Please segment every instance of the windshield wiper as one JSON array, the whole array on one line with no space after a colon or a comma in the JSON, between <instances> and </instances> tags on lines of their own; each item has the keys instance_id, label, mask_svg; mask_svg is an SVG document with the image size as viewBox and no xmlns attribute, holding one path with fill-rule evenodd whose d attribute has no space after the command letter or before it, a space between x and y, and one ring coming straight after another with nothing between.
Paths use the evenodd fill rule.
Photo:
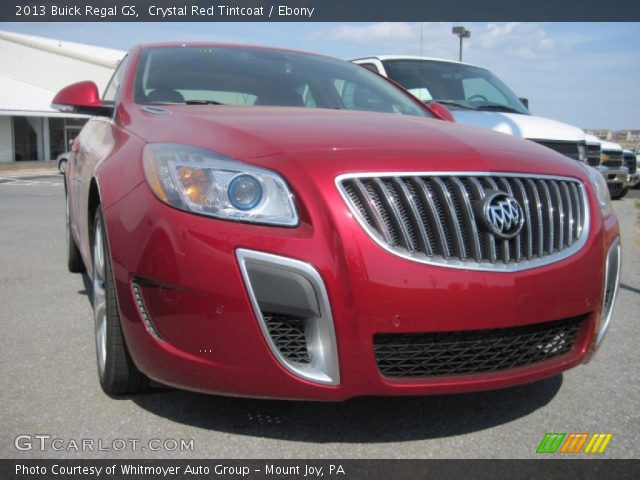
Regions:
<instances>
[{"instance_id":1,"label":"windshield wiper","mask_svg":"<svg viewBox=\"0 0 640 480\"><path fill-rule=\"evenodd\" d=\"M211 100L185 100L184 104L191 105L226 105L223 103Z\"/></svg>"},{"instance_id":2,"label":"windshield wiper","mask_svg":"<svg viewBox=\"0 0 640 480\"><path fill-rule=\"evenodd\" d=\"M452 100L445 100L436 99L432 100L423 102L427 104L434 102L439 103L444 105L457 107L470 110L476 110L476 108L467 104Z\"/></svg>"},{"instance_id":3,"label":"windshield wiper","mask_svg":"<svg viewBox=\"0 0 640 480\"><path fill-rule=\"evenodd\" d=\"M477 110L500 111L511 113L523 113L518 110L503 104L493 103L488 104L482 104L477 106Z\"/></svg>"}]
</instances>

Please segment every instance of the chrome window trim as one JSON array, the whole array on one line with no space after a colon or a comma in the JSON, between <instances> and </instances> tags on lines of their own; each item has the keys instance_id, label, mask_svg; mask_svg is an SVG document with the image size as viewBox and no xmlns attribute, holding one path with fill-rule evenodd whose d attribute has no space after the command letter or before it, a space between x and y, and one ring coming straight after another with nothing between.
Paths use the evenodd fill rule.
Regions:
<instances>
[{"instance_id":1,"label":"chrome window trim","mask_svg":"<svg viewBox=\"0 0 640 480\"><path fill-rule=\"evenodd\" d=\"M385 172L362 172L342 174L336 177L334 182L350 213L373 241L385 250L398 257L423 264L446 268L465 270L508 273L522 271L545 266L564 260L572 256L582 249L586 243L589 235L591 218L589 201L584 182L579 178L575 177L539 174L489 171L478 172L474 171L395 171ZM574 244L559 253L552 253L541 259L525 260L511 264L489 264L472 261L462 261L455 259L429 259L420 254L413 254L386 244L353 206L346 191L342 185L345 180L368 178L399 177L505 177L565 181L574 182L580 190L585 210L584 212L585 220L580 236Z\"/></svg>"},{"instance_id":2,"label":"chrome window trim","mask_svg":"<svg viewBox=\"0 0 640 480\"><path fill-rule=\"evenodd\" d=\"M340 377L337 344L333 319L326 289L321 276L311 264L290 258L247 249L236 249L236 256L253 310L265 340L277 361L288 371L297 377L319 384L335 386L340 384ZM315 292L320 312L320 317L314 319L315 325L314 331L307 340L311 354L311 364L298 364L283 357L272 339L263 316L252 286L247 264L251 262L295 273L304 277L310 282Z\"/></svg>"}]
</instances>

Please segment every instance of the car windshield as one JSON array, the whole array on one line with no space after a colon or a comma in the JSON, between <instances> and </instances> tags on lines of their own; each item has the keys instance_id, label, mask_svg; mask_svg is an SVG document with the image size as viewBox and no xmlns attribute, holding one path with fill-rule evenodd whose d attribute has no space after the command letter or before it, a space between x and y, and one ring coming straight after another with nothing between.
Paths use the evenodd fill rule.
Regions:
<instances>
[{"instance_id":1,"label":"car windshield","mask_svg":"<svg viewBox=\"0 0 640 480\"><path fill-rule=\"evenodd\" d=\"M498 78L486 69L458 63L415 59L390 59L382 62L389 77L403 86L422 101L437 101L455 109L463 109L501 111L524 114L529 114L527 109L513 92Z\"/></svg>"},{"instance_id":2,"label":"car windshield","mask_svg":"<svg viewBox=\"0 0 640 480\"><path fill-rule=\"evenodd\" d=\"M429 116L428 111L422 108L409 96L383 79L372 73L348 62L315 55L284 51L230 46L189 46L185 47L160 47L143 49L138 64L134 89L134 100L141 104L196 104L251 106L279 106L358 110L425 116Z\"/></svg>"}]
</instances>

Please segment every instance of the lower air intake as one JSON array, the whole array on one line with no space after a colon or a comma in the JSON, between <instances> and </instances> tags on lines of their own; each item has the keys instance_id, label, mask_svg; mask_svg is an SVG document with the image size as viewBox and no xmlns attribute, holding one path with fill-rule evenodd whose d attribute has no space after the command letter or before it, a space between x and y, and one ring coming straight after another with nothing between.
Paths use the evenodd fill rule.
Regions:
<instances>
[{"instance_id":1,"label":"lower air intake","mask_svg":"<svg viewBox=\"0 0 640 480\"><path fill-rule=\"evenodd\" d=\"M502 371L546 361L567 353L573 348L580 328L587 315L568 319L521 327L485 330L412 334L375 334L374 339L374 351L379 370L385 377L402 378L440 377L458 375L466 375Z\"/></svg>"},{"instance_id":2,"label":"lower air intake","mask_svg":"<svg viewBox=\"0 0 640 480\"><path fill-rule=\"evenodd\" d=\"M262 313L270 336L275 346L283 357L290 361L302 364L309 364L311 361L306 340L305 331L304 319L300 318L270 313Z\"/></svg>"}]
</instances>

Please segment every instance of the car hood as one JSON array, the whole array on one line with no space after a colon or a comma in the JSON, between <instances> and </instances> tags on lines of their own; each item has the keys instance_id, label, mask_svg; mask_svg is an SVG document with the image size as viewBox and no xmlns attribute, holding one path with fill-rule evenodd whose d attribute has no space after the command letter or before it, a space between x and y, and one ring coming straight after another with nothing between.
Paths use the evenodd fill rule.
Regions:
<instances>
[{"instance_id":1,"label":"car hood","mask_svg":"<svg viewBox=\"0 0 640 480\"><path fill-rule=\"evenodd\" d=\"M148 143L171 143L192 145L212 150L229 157L261 165L269 165L269 157L287 157L290 162L307 162L313 159L327 163L334 158L338 167L350 170L367 168L384 169L451 169L513 171L526 171L534 173L579 174L574 162L546 148L511 137L435 119L393 114L338 110L277 107L246 107L186 105L172 105L154 113L143 107L131 111L127 129Z\"/></svg>"},{"instance_id":2,"label":"car hood","mask_svg":"<svg viewBox=\"0 0 640 480\"><path fill-rule=\"evenodd\" d=\"M580 128L548 118L529 115L510 113L461 110L452 110L455 120L460 123L488 129L522 138L537 140L574 141L585 141L585 133Z\"/></svg>"},{"instance_id":3,"label":"car hood","mask_svg":"<svg viewBox=\"0 0 640 480\"><path fill-rule=\"evenodd\" d=\"M620 152L623 150L621 146L621 145L618 144L613 142L602 140L601 143L601 147L603 151L611 151Z\"/></svg>"}]
</instances>

